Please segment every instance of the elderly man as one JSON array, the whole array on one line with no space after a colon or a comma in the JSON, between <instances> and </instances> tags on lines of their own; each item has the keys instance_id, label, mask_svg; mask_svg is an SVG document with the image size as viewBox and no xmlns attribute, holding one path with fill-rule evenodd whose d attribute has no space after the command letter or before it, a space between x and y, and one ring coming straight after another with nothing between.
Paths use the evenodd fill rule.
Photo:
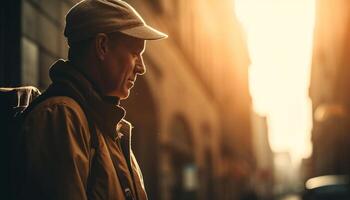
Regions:
<instances>
[{"instance_id":1,"label":"elderly man","mask_svg":"<svg viewBox=\"0 0 350 200\"><path fill-rule=\"evenodd\" d=\"M138 75L143 75L146 71L142 56L145 50L145 40L155 40L164 38L168 36L147 25L138 13L128 4L119 0L84 0L72 7L66 17L65 35L68 41L69 49L68 61L59 60L50 68L50 76L52 83L42 96L35 100L26 111L20 139L20 149L17 153L18 162L17 181L14 192L17 199L49 199L72 200L95 199L107 200L138 199L142 200L147 198L141 173L130 146L131 128L130 123L124 120L125 110L118 106L119 100L127 98L135 82Z\"/></svg>"}]
</instances>

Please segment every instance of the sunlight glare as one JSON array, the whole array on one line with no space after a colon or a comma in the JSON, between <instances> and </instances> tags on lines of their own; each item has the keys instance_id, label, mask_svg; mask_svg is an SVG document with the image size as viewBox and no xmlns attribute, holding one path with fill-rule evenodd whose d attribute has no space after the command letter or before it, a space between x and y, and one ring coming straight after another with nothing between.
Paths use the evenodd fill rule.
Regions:
<instances>
[{"instance_id":1,"label":"sunlight glare","mask_svg":"<svg viewBox=\"0 0 350 200\"><path fill-rule=\"evenodd\" d=\"M249 52L252 62L249 72L250 91L252 96L254 109L257 113L268 116L269 138L272 149L276 152L286 151L290 152L292 157L296 159L307 157L311 154L311 146L310 135L312 123L311 108L311 104L308 95L308 90L310 78L310 70L315 12L315 0L235 0L236 13L247 34Z\"/></svg>"}]
</instances>

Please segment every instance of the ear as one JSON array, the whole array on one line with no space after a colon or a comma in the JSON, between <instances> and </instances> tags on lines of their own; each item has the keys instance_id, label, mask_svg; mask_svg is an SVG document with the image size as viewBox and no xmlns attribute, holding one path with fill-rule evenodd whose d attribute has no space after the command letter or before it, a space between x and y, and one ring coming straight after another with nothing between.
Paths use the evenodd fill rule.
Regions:
<instances>
[{"instance_id":1,"label":"ear","mask_svg":"<svg viewBox=\"0 0 350 200\"><path fill-rule=\"evenodd\" d=\"M108 51L108 40L109 40L108 36L104 33L100 33L96 35L95 40L95 49L98 57L101 61L104 60L106 55Z\"/></svg>"}]
</instances>

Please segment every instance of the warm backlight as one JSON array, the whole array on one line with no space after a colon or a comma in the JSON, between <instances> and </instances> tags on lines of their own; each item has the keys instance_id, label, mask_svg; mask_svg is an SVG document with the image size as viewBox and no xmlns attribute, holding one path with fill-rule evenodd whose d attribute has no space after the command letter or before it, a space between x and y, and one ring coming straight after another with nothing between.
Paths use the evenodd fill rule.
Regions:
<instances>
[{"instance_id":1,"label":"warm backlight","mask_svg":"<svg viewBox=\"0 0 350 200\"><path fill-rule=\"evenodd\" d=\"M253 98L254 110L260 114L267 115L268 121L270 143L274 152L287 151L291 153L293 159L310 156L311 151L310 133L312 124L311 119L311 105L308 96L308 91L310 76L310 69L312 50L312 45L315 11L315 0L235 0L236 12L247 34L249 51L252 63L250 67L249 75L250 91Z\"/></svg>"}]
</instances>

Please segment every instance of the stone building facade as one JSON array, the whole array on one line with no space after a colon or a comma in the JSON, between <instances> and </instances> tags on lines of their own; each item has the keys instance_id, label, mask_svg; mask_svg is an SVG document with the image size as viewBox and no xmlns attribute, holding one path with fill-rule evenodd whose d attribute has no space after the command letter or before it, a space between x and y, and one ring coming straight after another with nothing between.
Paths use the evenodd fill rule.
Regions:
<instances>
[{"instance_id":1,"label":"stone building facade","mask_svg":"<svg viewBox=\"0 0 350 200\"><path fill-rule=\"evenodd\" d=\"M350 160L347 155L349 150L350 142L350 129L349 122L350 96L348 91L350 84L350 59L348 55L350 48L350 2L343 0L334 1L320 0L317 2L315 35L314 36L314 45L311 80L309 93L312 101L313 115L313 127L312 134L313 152L309 168L310 173L307 177L320 175L333 174L345 174L350 172Z\"/></svg>"},{"instance_id":2,"label":"stone building facade","mask_svg":"<svg viewBox=\"0 0 350 200\"><path fill-rule=\"evenodd\" d=\"M256 158L256 167L255 174L253 177L253 181L256 193L260 200L264 200L273 199L274 191L274 181L276 177L274 175L275 168L274 165L274 154L269 143L269 134L267 118L266 116L262 116L254 112L252 114L252 124L253 144L254 154Z\"/></svg>"},{"instance_id":3,"label":"stone building facade","mask_svg":"<svg viewBox=\"0 0 350 200\"><path fill-rule=\"evenodd\" d=\"M143 171L147 190L151 200L199 199L203 200L220 199L239 199L249 191L250 180L255 170L255 160L251 127L251 101L248 89L248 71L249 59L243 32L234 12L233 0L225 0L218 2L211 0L150 0L146 1L126 0L137 9L149 24L169 34L169 38L162 41L148 42L144 58L147 66L147 74L139 79L128 101L121 102L128 112L126 118L134 124L133 145ZM34 85L44 90L49 84L48 71L51 64L58 58L66 58L68 48L63 33L65 14L77 0L17 0L15 5L10 8L17 13L17 26L10 31L17 34L11 36L18 44L11 55L17 55L18 62L13 61L17 56L11 57L9 64L1 66L1 84L5 86ZM11 52L1 52L1 58L5 58ZM1 46L9 46L14 43L7 41ZM0 33L10 36L4 29ZM9 69L9 65L17 68Z\"/></svg>"}]
</instances>

